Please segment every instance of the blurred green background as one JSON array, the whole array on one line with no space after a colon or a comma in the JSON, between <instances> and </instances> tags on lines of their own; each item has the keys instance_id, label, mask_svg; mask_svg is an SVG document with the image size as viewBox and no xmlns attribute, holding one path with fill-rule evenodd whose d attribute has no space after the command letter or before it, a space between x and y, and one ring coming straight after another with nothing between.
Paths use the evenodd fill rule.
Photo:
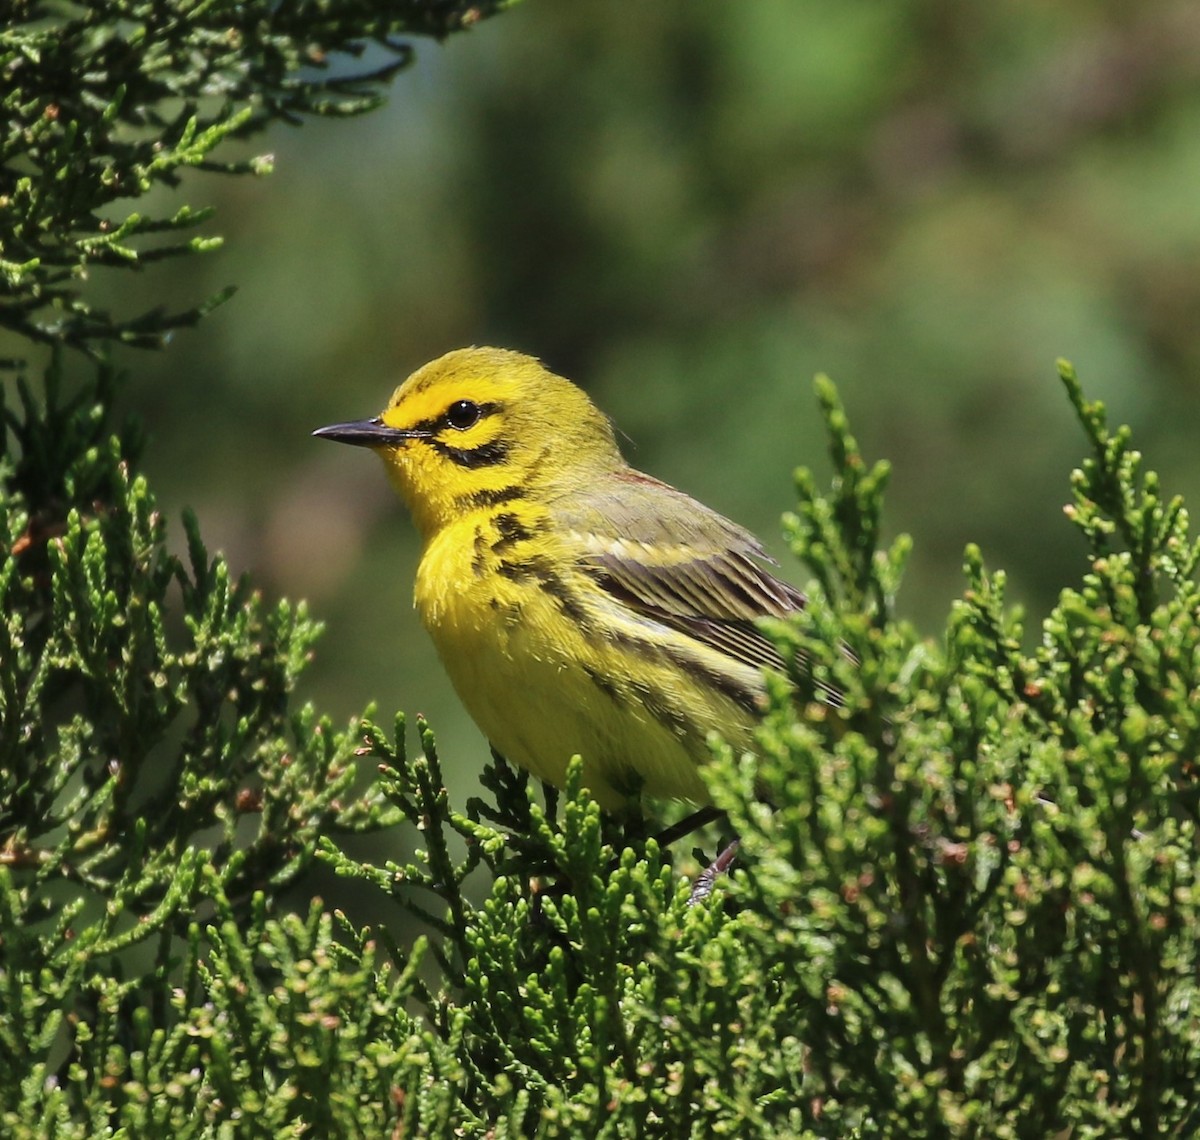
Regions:
<instances>
[{"instance_id":1,"label":"blurred green background","mask_svg":"<svg viewBox=\"0 0 1200 1140\"><path fill-rule=\"evenodd\" d=\"M932 637L961 587L961 549L976 540L1036 624L1058 590L1084 571L1083 546L1060 513L1083 445L1055 376L1054 358L1066 355L1115 420L1126 421L1169 489L1200 500L1200 6L1193 1L948 3L851 0L530 1L443 44L423 43L381 112L349 123L316 122L257 140L253 152L274 151L278 171L266 181L191 176L181 199L216 204L225 251L114 282L120 312L159 302L182 307L233 281L237 298L161 355L131 354L124 403L149 426L148 472L180 542L179 509L194 506L208 541L271 593L306 598L328 626L304 692L340 720L375 699L385 720L397 708L432 716L457 796L472 794L487 749L463 716L411 608L415 536L372 456L309 438L317 425L374 414L406 373L454 346L490 343L526 350L582 384L626 433L629 459L753 528L782 556L778 518L792 503L790 472L800 462L827 470L810 377L825 370L837 381L866 454L893 461L889 524L917 543L902 607Z\"/></svg>"}]
</instances>

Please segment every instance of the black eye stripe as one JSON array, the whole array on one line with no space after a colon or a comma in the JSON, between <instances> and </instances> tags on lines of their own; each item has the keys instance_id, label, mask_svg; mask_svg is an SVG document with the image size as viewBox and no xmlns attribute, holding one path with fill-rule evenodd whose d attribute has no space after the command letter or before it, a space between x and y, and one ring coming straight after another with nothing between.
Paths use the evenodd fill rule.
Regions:
<instances>
[{"instance_id":1,"label":"black eye stripe","mask_svg":"<svg viewBox=\"0 0 1200 1140\"><path fill-rule=\"evenodd\" d=\"M440 415L420 421L407 430L415 437L429 437L447 429L463 431L487 418L502 413L505 406L501 403L463 401L454 401L447 410ZM460 404L473 404L478 411L473 421L463 427L456 427L450 418L451 409Z\"/></svg>"}]
</instances>

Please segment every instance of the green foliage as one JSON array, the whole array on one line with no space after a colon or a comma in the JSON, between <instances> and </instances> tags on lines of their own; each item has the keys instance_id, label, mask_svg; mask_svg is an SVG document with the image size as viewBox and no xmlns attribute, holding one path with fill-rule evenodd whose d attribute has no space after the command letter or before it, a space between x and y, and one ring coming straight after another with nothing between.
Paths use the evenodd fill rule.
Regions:
<instances>
[{"instance_id":1,"label":"green foliage","mask_svg":"<svg viewBox=\"0 0 1200 1140\"><path fill-rule=\"evenodd\" d=\"M756 865L738 885L770 951L799 964L791 1011L811 1049L811 1088L823 1115L810 1122L821 1134L1023 1136L1189 1135L1199 1125L1200 1027L1196 1016L1197 688L1200 544L1189 536L1182 502L1164 500L1124 430L1108 433L1102 407L1084 402L1074 375L1064 364L1061 374L1095 454L1073 476L1074 502L1067 512L1088 541L1091 564L1080 588L1064 590L1032 654L1024 650L1019 618L1004 607L1002 574L987 575L977 549L967 551L968 592L952 611L944 653L937 656L894 620L887 603L897 559L856 541L875 526L875 504L854 505L871 480L849 462L831 504L806 497L797 532L802 555L836 567L840 586L872 578L878 604L843 620L817 602L811 627L790 638L843 688L849 731L834 744L821 724L801 724L782 702L763 729L761 760L752 768L726 763L742 782L716 788ZM756 783L785 808L767 813L748 795ZM830 526L848 510L859 525ZM841 637L859 662L835 651Z\"/></svg>"},{"instance_id":2,"label":"green foliage","mask_svg":"<svg viewBox=\"0 0 1200 1140\"><path fill-rule=\"evenodd\" d=\"M82 5L56 0L14 0L0 34L3 128L0 138L0 207L6 224L0 236L0 268L9 294L0 305L0 324L32 339L83 346L111 339L142 346L158 346L169 330L190 325L233 293L230 288L183 312L150 311L121 320L93 304L82 287L95 268L142 268L158 260L217 248L221 238L193 234L212 212L183 205L170 212L131 210L129 203L161 188L175 188L187 168L228 174L267 173L271 156L216 158L235 139L246 139L277 119L296 124L306 115L350 115L374 108L381 100L380 87L412 60L411 45L395 37L405 34L446 35L504 6L504 0L324 0L279 4L265 0L159 4L150 0L90 0ZM385 61L355 70L336 63L361 58L370 49Z\"/></svg>"},{"instance_id":3,"label":"green foliage","mask_svg":"<svg viewBox=\"0 0 1200 1140\"><path fill-rule=\"evenodd\" d=\"M0 1109L5 1135L31 1134L96 1135L104 1122L145 1122L137 1082L183 1079L195 1050L185 1029L215 990L198 984L204 927L195 917L216 907L217 928L244 923L310 864L317 836L378 829L393 815L376 792L356 793L355 731L336 733L309 708L291 710L290 695L319 628L301 606L267 605L246 580L233 582L223 560L209 558L190 519L186 561L168 553L164 523L143 478L131 473L137 444L109 435L105 405L112 377L101 371L98 386L64 400L57 365L47 379L47 405L39 410L22 384L20 410L4 409L0 537L6 555L0 570L0 969L7 1013L0 1026ZM86 1121L96 1130L72 1131L68 1121ZM192 983L178 988L181 968Z\"/></svg>"},{"instance_id":4,"label":"green foliage","mask_svg":"<svg viewBox=\"0 0 1200 1140\"><path fill-rule=\"evenodd\" d=\"M1180 502L1164 500L1123 430L1113 433L1063 372L1094 453L1075 476L1071 517L1089 542L1090 566L1079 589L1066 591L1029 652L1001 581L968 552L968 592L953 609L943 650L935 650L894 614L907 540L878 549L885 467L864 464L830 385L819 385L838 471L828 497L801 471L792 543L814 571L813 606L801 622L774 624L802 700L780 678L753 757L717 749L710 785L742 841L739 867L698 902L658 841L605 819L577 782L543 806L527 778L496 762L465 812L450 804L431 732L420 722L417 754L365 723L339 736L307 710L291 715L287 698L315 631L299 609L267 607L191 537L186 563L169 554L145 483L127 472L133 441L108 438L103 410L85 398L63 401L52 375L46 409L6 413L17 447L6 457L3 718L0 984L7 995L0 1080L6 1134L88 1136L113 1128L140 1135L722 1135L1022 1137L1189 1134L1197 1120L1196 940L1197 548ZM314 904L306 920L280 911L279 892L314 854L428 928L411 946L389 933L391 918L373 935ZM412 859L370 864L350 855L336 835L411 820L422 840ZM354 799L354 757L383 764L382 781ZM803 700L814 683L839 687L840 708Z\"/></svg>"},{"instance_id":5,"label":"green foliage","mask_svg":"<svg viewBox=\"0 0 1200 1140\"><path fill-rule=\"evenodd\" d=\"M831 384L818 382L834 465L831 494L801 471L789 538L814 577L808 613L771 628L792 667L776 684L753 757L715 746L710 788L742 842L737 867L702 898L689 889L697 861L601 814L573 773L565 797L545 797L497 758L484 776L485 797L454 806L429 726L418 721L419 750L363 721L340 732L293 696L318 629L301 605L271 604L206 550L190 517L177 555L142 474L138 433L111 423L115 378L107 366L80 384L56 355L38 397L22 382L0 408L0 1127L6 1136L641 1136L969 1137L1190 1135L1200 1131L1195 758L1200 740L1200 551L1184 512L1063 366L1062 377L1090 446L1068 513L1089 554L1079 586L1063 591L1033 645L975 547L942 644L930 644L896 614L909 540L881 541L886 465L865 464ZM115 319L80 292L88 271L204 251L209 239L184 238L202 212L126 213L125 201L174 184L186 166L237 173L257 168L215 153L271 119L362 111L408 54L396 31L446 32L501 5L327 0L294 5L112 1L82 5L19 2L0 36L7 122L1 166L7 295L0 322L25 337L91 349L104 339L146 344L205 310ZM320 868L369 898L380 919L369 931L317 900L295 914L284 888L303 889ZM403 825L411 856L364 860L346 837ZM328 58L373 44L390 60L348 77L324 71ZM838 707L807 699L817 688L840 692Z\"/></svg>"}]
</instances>

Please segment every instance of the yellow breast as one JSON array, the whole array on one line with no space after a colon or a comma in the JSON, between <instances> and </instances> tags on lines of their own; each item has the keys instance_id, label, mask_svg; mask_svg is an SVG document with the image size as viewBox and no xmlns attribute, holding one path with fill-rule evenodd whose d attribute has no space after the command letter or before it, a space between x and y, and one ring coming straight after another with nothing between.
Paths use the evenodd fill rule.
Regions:
<instances>
[{"instance_id":1,"label":"yellow breast","mask_svg":"<svg viewBox=\"0 0 1200 1140\"><path fill-rule=\"evenodd\" d=\"M664 646L676 636L632 614L597 587L534 509L525 506L521 514L508 510L472 513L439 530L428 542L416 577L416 607L468 712L502 755L544 780L561 786L571 756L583 757L585 783L605 808L619 808L638 792L705 802L709 797L696 768L708 758L707 733L716 731L736 745L748 744L751 720L747 712L716 693Z\"/></svg>"}]
</instances>

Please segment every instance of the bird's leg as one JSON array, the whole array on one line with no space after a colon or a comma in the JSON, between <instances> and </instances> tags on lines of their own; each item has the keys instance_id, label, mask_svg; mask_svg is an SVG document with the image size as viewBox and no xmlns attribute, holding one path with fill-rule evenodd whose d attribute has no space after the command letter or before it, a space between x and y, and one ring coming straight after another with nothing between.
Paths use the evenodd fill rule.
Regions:
<instances>
[{"instance_id":1,"label":"bird's leg","mask_svg":"<svg viewBox=\"0 0 1200 1140\"><path fill-rule=\"evenodd\" d=\"M688 901L689 906L694 905L706 899L711 893L716 879L722 874L726 873L733 864L740 844L740 840L735 839L720 852L716 858L703 872L696 881Z\"/></svg>"},{"instance_id":2,"label":"bird's leg","mask_svg":"<svg viewBox=\"0 0 1200 1140\"><path fill-rule=\"evenodd\" d=\"M709 896L718 877L727 872L734 862L741 841L735 838L721 850L715 859L702 873L696 881L689 899L689 905L694 905ZM726 818L725 813L710 805L696 811L660 833L656 838L661 848L712 822Z\"/></svg>"},{"instance_id":3,"label":"bird's leg","mask_svg":"<svg viewBox=\"0 0 1200 1140\"><path fill-rule=\"evenodd\" d=\"M660 848L664 848L676 841L710 823L723 818L725 813L710 805L694 812L659 833L655 839Z\"/></svg>"}]
</instances>

